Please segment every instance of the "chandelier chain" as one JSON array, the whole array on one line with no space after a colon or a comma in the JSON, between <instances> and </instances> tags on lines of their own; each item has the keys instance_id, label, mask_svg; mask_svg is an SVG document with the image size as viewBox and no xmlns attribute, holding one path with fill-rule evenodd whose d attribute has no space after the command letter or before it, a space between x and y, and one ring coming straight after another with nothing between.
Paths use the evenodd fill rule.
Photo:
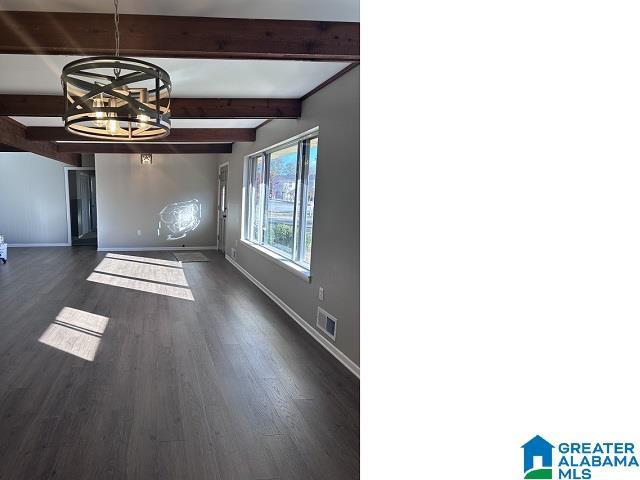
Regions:
<instances>
[{"instance_id":1,"label":"chandelier chain","mask_svg":"<svg viewBox=\"0 0 640 480\"><path fill-rule=\"evenodd\" d=\"M118 0L114 0L115 11L114 15L115 31L115 43L116 45L115 56L119 56L120 39L119 24Z\"/></svg>"},{"instance_id":2,"label":"chandelier chain","mask_svg":"<svg viewBox=\"0 0 640 480\"><path fill-rule=\"evenodd\" d=\"M115 10L114 14L115 34L115 56L117 57L119 56L120 44L119 17L118 8L119 0L114 0L114 4ZM114 74L117 79L120 73L120 69L114 69Z\"/></svg>"}]
</instances>

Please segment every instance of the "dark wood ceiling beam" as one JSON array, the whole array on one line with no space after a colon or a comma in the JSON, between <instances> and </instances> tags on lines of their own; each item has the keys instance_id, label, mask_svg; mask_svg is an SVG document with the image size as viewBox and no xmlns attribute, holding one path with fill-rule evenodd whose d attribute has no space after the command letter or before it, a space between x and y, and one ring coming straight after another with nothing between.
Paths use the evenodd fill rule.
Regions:
<instances>
[{"instance_id":1,"label":"dark wood ceiling beam","mask_svg":"<svg viewBox=\"0 0 640 480\"><path fill-rule=\"evenodd\" d=\"M144 144L157 143L165 143L182 142L186 143L243 142L254 142L256 137L256 128L173 128L168 136L160 140L154 141L145 141ZM26 127L26 135L29 140L36 141L58 141L62 142L75 141L92 141L89 137L84 137L68 132L64 127Z\"/></svg>"},{"instance_id":2,"label":"dark wood ceiling beam","mask_svg":"<svg viewBox=\"0 0 640 480\"><path fill-rule=\"evenodd\" d=\"M39 95L17 94L0 94L0 115L5 116L29 116L62 117L64 110L64 97L55 95Z\"/></svg>"},{"instance_id":3,"label":"dark wood ceiling beam","mask_svg":"<svg viewBox=\"0 0 640 480\"><path fill-rule=\"evenodd\" d=\"M224 119L228 118L249 119L266 119L281 118L293 119L301 117L301 99L271 99L195 98L172 98L171 103L171 113L173 119ZM64 109L64 96L54 95L0 94L0 115L11 116L61 117Z\"/></svg>"},{"instance_id":4,"label":"dark wood ceiling beam","mask_svg":"<svg viewBox=\"0 0 640 480\"><path fill-rule=\"evenodd\" d=\"M47 141L33 141L27 138L26 132L26 128L21 124L8 117L0 117L0 144L13 148L19 151L31 152L48 158L66 163L73 166L80 166L80 155L72 153L64 153L58 152L55 144Z\"/></svg>"},{"instance_id":5,"label":"dark wood ceiling beam","mask_svg":"<svg viewBox=\"0 0 640 480\"><path fill-rule=\"evenodd\" d=\"M163 154L191 154L214 153L232 153L232 143L204 144L172 144L150 143L93 143L84 142L82 143L58 143L57 148L58 152L80 153L115 153L136 154L140 153Z\"/></svg>"},{"instance_id":6,"label":"dark wood ceiling beam","mask_svg":"<svg viewBox=\"0 0 640 480\"><path fill-rule=\"evenodd\" d=\"M23 150L10 146L11 145L0 144L0 152L23 152Z\"/></svg>"},{"instance_id":7,"label":"dark wood ceiling beam","mask_svg":"<svg viewBox=\"0 0 640 480\"><path fill-rule=\"evenodd\" d=\"M120 15L120 54L124 56L145 57L218 58L253 59L282 59L328 61L359 61L359 23L315 21L214 18L178 16ZM10 11L0 11L0 53L19 54L102 55L114 55L114 36L113 14Z\"/></svg>"},{"instance_id":8,"label":"dark wood ceiling beam","mask_svg":"<svg viewBox=\"0 0 640 480\"><path fill-rule=\"evenodd\" d=\"M301 117L302 103L300 99L282 99L220 98L171 98L171 112L172 118L196 119L201 118L219 118L224 119L228 118L247 119L273 119L277 118L296 119Z\"/></svg>"}]
</instances>

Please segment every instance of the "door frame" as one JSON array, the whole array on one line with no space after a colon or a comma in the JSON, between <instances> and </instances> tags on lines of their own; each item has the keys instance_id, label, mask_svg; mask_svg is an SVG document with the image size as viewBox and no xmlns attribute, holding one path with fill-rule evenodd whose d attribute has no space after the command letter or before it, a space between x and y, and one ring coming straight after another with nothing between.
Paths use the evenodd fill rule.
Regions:
<instances>
[{"instance_id":1,"label":"door frame","mask_svg":"<svg viewBox=\"0 0 640 480\"><path fill-rule=\"evenodd\" d=\"M230 169L229 166L229 161L226 161L218 166L218 180L217 201L216 199L217 207L217 218L216 235L217 239L216 244L218 250L220 250L220 214L221 212L219 203L220 197L220 186L221 188L220 175L221 169L226 166L227 168L227 177L226 181L227 185L227 191L225 197L228 205L228 196L229 174ZM224 243L226 249L226 240ZM226 227L225 229L225 236L226 234Z\"/></svg>"},{"instance_id":2,"label":"door frame","mask_svg":"<svg viewBox=\"0 0 640 480\"><path fill-rule=\"evenodd\" d=\"M66 214L67 224L67 241L66 246L72 246L71 224L70 211L70 203L69 184L68 171L73 170L91 170L96 171L95 167L77 167L70 166L64 167L65 187ZM96 224L97 226L98 211L97 204L96 207ZM96 184L97 186L97 179Z\"/></svg>"}]
</instances>

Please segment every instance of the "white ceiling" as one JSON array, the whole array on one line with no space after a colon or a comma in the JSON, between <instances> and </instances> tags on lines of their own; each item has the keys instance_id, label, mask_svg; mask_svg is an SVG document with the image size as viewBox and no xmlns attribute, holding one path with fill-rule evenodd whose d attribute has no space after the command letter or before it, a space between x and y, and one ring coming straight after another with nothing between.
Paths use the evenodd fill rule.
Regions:
<instances>
[{"instance_id":1,"label":"white ceiling","mask_svg":"<svg viewBox=\"0 0 640 480\"><path fill-rule=\"evenodd\" d=\"M266 120L264 119L172 119L171 124L173 128L255 128ZM34 117L14 116L13 119L26 126L36 126L59 127L64 127L61 117Z\"/></svg>"},{"instance_id":2,"label":"white ceiling","mask_svg":"<svg viewBox=\"0 0 640 480\"><path fill-rule=\"evenodd\" d=\"M163 68L170 74L172 82L172 97L197 97L214 98L218 97L239 98L299 98L347 66L347 63L295 61L267 60L224 60L214 59L146 58L144 59ZM61 94L60 74L65 64L82 57L70 56L17 55L1 54L0 61L2 72L0 79L0 94Z\"/></svg>"},{"instance_id":3,"label":"white ceiling","mask_svg":"<svg viewBox=\"0 0 640 480\"><path fill-rule=\"evenodd\" d=\"M120 13L139 14L197 16L241 18L261 18L303 20L345 21L359 21L359 0L179 0L119 0L119 9ZM66 12L84 12L113 13L113 2L106 0L2 0L0 9L7 10Z\"/></svg>"}]
</instances>

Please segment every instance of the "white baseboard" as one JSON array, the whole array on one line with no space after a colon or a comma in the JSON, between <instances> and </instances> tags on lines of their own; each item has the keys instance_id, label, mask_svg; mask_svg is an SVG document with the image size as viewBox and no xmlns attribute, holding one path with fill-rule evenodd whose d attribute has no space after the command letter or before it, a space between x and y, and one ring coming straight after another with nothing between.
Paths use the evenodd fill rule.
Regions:
<instances>
[{"instance_id":1,"label":"white baseboard","mask_svg":"<svg viewBox=\"0 0 640 480\"><path fill-rule=\"evenodd\" d=\"M216 250L219 248L216 246L200 246L196 247L116 247L112 248L102 247L98 248L97 251L103 251L110 252L121 251L125 252L132 251L169 251L192 250Z\"/></svg>"},{"instance_id":2,"label":"white baseboard","mask_svg":"<svg viewBox=\"0 0 640 480\"><path fill-rule=\"evenodd\" d=\"M360 368L331 342L320 334L314 327L309 324L281 299L277 296L242 267L231 257L227 255L224 257L237 269L269 297L279 306L311 336L327 350L337 359L350 371L357 377L360 378Z\"/></svg>"},{"instance_id":3,"label":"white baseboard","mask_svg":"<svg viewBox=\"0 0 640 480\"><path fill-rule=\"evenodd\" d=\"M56 247L71 246L67 243L11 243L7 245L9 246L7 247L16 247L20 248L29 247Z\"/></svg>"}]
</instances>

